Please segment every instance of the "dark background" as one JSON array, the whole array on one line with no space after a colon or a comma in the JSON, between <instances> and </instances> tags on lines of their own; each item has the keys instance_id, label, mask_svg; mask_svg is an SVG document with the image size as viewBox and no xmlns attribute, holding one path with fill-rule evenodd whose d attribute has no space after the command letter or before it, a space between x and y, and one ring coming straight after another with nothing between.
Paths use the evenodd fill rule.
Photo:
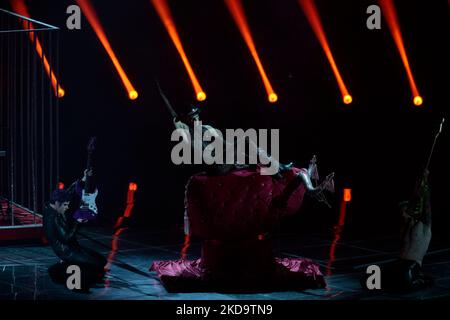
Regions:
<instances>
[{"instance_id":1,"label":"dark background","mask_svg":"<svg viewBox=\"0 0 450 320\"><path fill-rule=\"evenodd\" d=\"M309 226L313 229L328 229L337 222L343 187L353 188L353 200L348 208L347 230L362 235L386 233L397 229L397 202L408 198L425 163L441 118L448 115L449 74L448 70L449 8L447 0L420 1L400 0L395 1L409 61L424 103L422 107L414 107L405 71L396 47L384 19L381 30L368 30L366 8L377 1L316 1L335 60L354 101L351 105L344 105L327 59L296 0L247 0L243 1L258 52L279 99L275 105L269 103L259 74L246 46L223 1L219 0L169 1L181 38L190 61L208 97L199 107L203 110L203 120L218 128L280 128L281 160L305 167L314 153L318 156L319 173L323 177L331 171L336 172L336 195L332 200L333 210L307 199L300 215L290 221L290 227ZM32 18L61 27L60 48L61 82L67 93L61 101L62 180L67 184L81 175L85 162L85 146L89 137L95 135L100 139L96 159L96 171L100 192L99 201L103 223L110 223L124 211L128 181L139 183L132 224L145 227L156 226L182 227L184 186L188 177L198 170L195 166L175 166L170 160L172 123L154 85L156 77L173 103L195 102L191 83L173 44L149 0L119 1L92 1L112 46L139 95L138 100L130 101L109 58L86 19L82 19L82 30L66 30L66 7L76 2L63 0L27 1ZM438 144L431 167L431 183L434 211L434 235L447 236L450 221L448 151L449 129L447 125Z\"/></svg>"}]
</instances>

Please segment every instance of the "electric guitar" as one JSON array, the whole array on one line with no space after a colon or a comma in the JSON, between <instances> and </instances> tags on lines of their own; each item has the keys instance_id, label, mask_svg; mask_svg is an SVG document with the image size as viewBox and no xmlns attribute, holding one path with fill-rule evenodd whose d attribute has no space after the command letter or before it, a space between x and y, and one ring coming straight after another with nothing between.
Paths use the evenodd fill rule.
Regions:
<instances>
[{"instance_id":1,"label":"electric guitar","mask_svg":"<svg viewBox=\"0 0 450 320\"><path fill-rule=\"evenodd\" d=\"M98 194L98 189L95 187L92 175L86 174L86 179L84 183L84 188L77 187L77 194L81 197L80 206L74 214L74 218L78 220L92 220L97 217L98 211L96 203L96 198ZM87 158L87 165L86 167L89 172L93 167L93 155L95 150L96 144L96 138L94 137L90 139L90 140L87 146L88 157Z\"/></svg>"}]
</instances>

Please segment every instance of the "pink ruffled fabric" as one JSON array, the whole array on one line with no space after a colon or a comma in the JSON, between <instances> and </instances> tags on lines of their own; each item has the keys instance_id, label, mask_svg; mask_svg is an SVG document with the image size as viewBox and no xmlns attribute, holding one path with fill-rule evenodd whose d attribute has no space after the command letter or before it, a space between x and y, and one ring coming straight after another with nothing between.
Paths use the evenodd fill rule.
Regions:
<instances>
[{"instance_id":1,"label":"pink ruffled fabric","mask_svg":"<svg viewBox=\"0 0 450 320\"><path fill-rule=\"evenodd\" d=\"M311 260L306 258L275 258L275 267L271 275L266 275L260 279L253 279L250 285L244 284L240 278L236 277L234 283L228 278L222 282L212 278L212 276L206 269L202 267L202 260L198 259L193 261L187 260L161 261L154 261L149 271L155 271L168 290L173 292L180 291L207 291L211 290L218 291L222 289L223 284L226 284L227 290L264 290L272 291L283 290L302 290L312 288L322 288L326 286L325 281L318 264ZM254 269L258 269L257 264Z\"/></svg>"},{"instance_id":2,"label":"pink ruffled fabric","mask_svg":"<svg viewBox=\"0 0 450 320\"><path fill-rule=\"evenodd\" d=\"M195 278L201 278L205 271L201 266L201 258L193 261L187 260L163 261L158 261L154 262L150 268L150 271L156 271L159 277L165 276L170 277Z\"/></svg>"},{"instance_id":3,"label":"pink ruffled fabric","mask_svg":"<svg viewBox=\"0 0 450 320\"><path fill-rule=\"evenodd\" d=\"M312 260L305 258L274 258L277 264L280 268L284 267L286 271L294 273L299 273L303 274L308 277L313 277L314 279L319 278L323 278L323 275L320 270L319 265Z\"/></svg>"}]
</instances>

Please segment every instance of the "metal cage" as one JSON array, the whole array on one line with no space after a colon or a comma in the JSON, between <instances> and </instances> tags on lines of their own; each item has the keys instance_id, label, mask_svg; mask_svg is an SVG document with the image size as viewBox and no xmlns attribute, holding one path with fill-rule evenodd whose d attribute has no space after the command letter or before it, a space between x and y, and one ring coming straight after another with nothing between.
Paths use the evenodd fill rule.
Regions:
<instances>
[{"instance_id":1,"label":"metal cage","mask_svg":"<svg viewBox=\"0 0 450 320\"><path fill-rule=\"evenodd\" d=\"M59 97L61 90L58 80L59 28L17 14L0 8L0 240L14 229L42 228L42 212L45 203L59 180Z\"/></svg>"}]
</instances>

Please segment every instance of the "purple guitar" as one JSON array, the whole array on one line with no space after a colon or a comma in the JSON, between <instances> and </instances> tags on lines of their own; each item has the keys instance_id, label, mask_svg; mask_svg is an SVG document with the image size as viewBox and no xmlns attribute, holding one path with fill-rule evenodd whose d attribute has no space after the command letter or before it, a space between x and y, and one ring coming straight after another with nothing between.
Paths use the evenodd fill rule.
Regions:
<instances>
[{"instance_id":1,"label":"purple guitar","mask_svg":"<svg viewBox=\"0 0 450 320\"><path fill-rule=\"evenodd\" d=\"M84 184L84 189L79 182L76 188L77 194L81 197L80 206L73 215L76 220L92 220L96 218L98 213L96 202L96 198L98 194L98 189L94 186L92 174L91 174L93 166L93 154L95 150L96 138L94 137L90 139L87 148L88 155L87 160L87 167Z\"/></svg>"}]
</instances>

